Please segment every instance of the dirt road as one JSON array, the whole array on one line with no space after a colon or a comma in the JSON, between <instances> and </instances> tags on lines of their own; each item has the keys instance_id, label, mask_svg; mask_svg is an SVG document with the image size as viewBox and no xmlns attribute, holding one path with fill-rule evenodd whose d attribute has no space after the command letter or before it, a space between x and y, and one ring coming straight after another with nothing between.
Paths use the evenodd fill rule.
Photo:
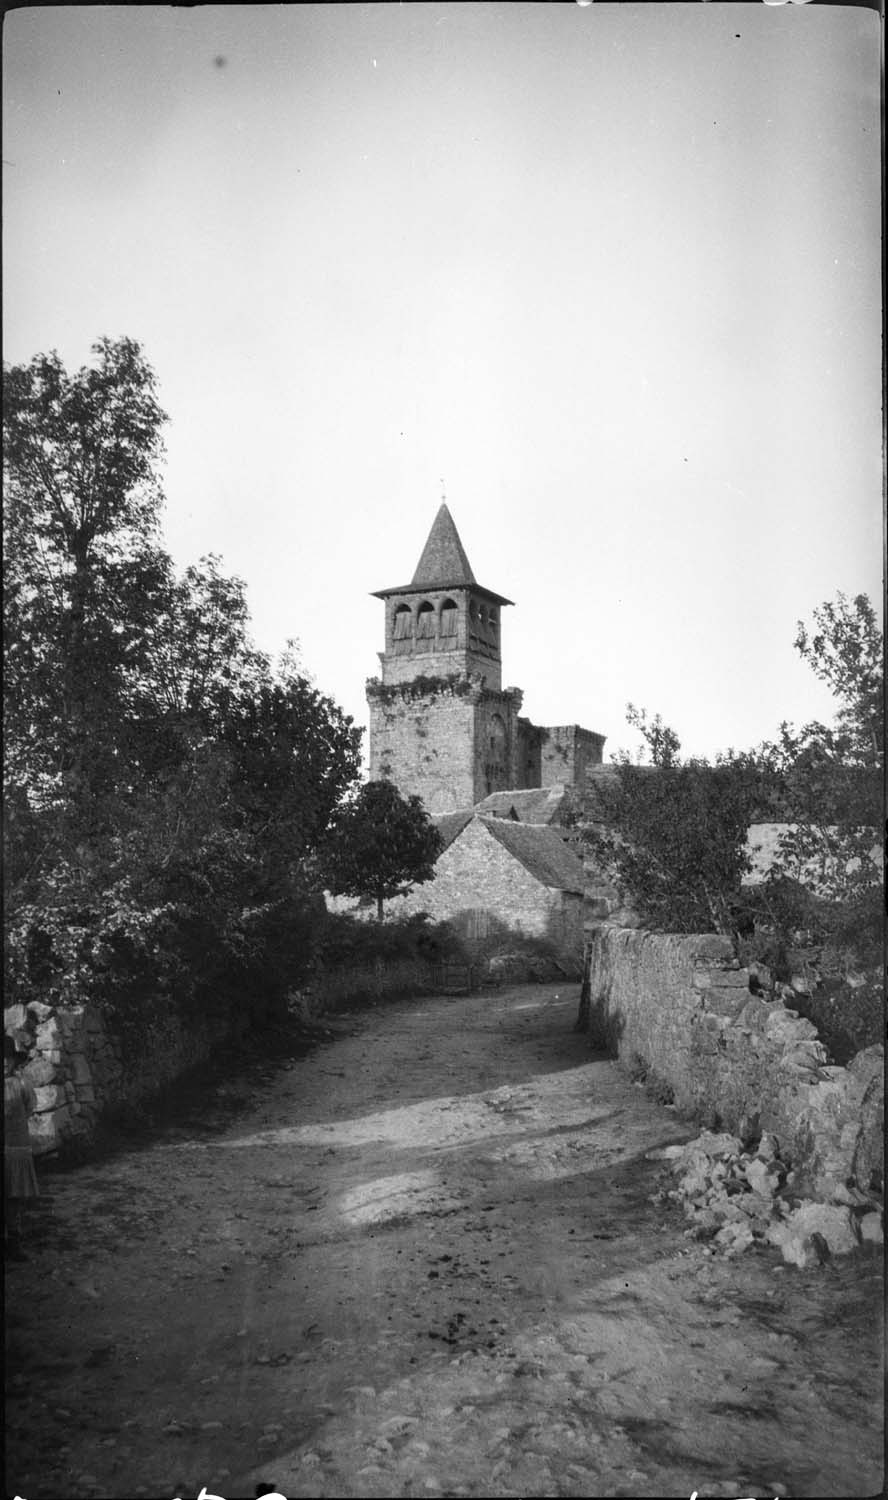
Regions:
<instances>
[{"instance_id":1,"label":"dirt road","mask_svg":"<svg viewBox=\"0 0 888 1500\"><path fill-rule=\"evenodd\" d=\"M680 1211L651 1201L661 1166L645 1153L694 1133L598 1057L574 1028L577 986L548 986L393 1004L338 1019L338 1037L299 1057L279 1040L274 1061L197 1090L186 1113L100 1161L42 1177L47 1196L33 1222L28 1262L7 1267L7 1492L32 1500L69 1496L251 1496L263 1480L286 1496L757 1496L873 1495L882 1488L880 1259L871 1251L808 1272L785 1267L770 1249L723 1261L686 1237Z\"/></svg>"}]
</instances>

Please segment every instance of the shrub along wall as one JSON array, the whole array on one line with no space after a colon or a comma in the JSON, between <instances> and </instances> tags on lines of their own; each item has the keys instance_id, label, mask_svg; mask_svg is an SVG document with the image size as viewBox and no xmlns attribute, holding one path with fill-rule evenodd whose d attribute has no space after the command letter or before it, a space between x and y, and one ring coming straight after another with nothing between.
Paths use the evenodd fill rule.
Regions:
<instances>
[{"instance_id":1,"label":"shrub along wall","mask_svg":"<svg viewBox=\"0 0 888 1500\"><path fill-rule=\"evenodd\" d=\"M420 958L376 958L363 963L355 961L339 966L319 965L310 982L293 996L294 1008L298 1009L305 1019L313 1019L328 1011L348 1006L352 1002L440 992L448 987L449 977L457 973L465 976L470 972L467 963L451 960L426 961Z\"/></svg>"},{"instance_id":2,"label":"shrub along wall","mask_svg":"<svg viewBox=\"0 0 888 1500\"><path fill-rule=\"evenodd\" d=\"M601 925L588 933L581 1018L596 1043L609 1049L686 1114L748 1138L766 1131L779 1140L783 1157L793 1167L795 1192L829 1202L847 1202L852 1183L865 1192L881 1184L884 1158L882 1097L885 1059L881 1045L865 1049L845 1067L829 1066L815 1026L767 995L760 970L740 968L728 939L714 935L680 936Z\"/></svg>"},{"instance_id":3,"label":"shrub along wall","mask_svg":"<svg viewBox=\"0 0 888 1500\"><path fill-rule=\"evenodd\" d=\"M89 1141L100 1115L132 1108L163 1089L189 1068L206 1060L219 1042L244 1034L255 1017L249 1011L230 1008L214 1016L186 1019L171 1001L161 1000L139 1013L132 1035L116 1035L98 1008L90 1005L62 1007L34 1001L4 1010L4 1027L28 1056L22 1072L35 1088L37 1104L29 1120L31 1143L36 1154L46 1154Z\"/></svg>"}]
</instances>

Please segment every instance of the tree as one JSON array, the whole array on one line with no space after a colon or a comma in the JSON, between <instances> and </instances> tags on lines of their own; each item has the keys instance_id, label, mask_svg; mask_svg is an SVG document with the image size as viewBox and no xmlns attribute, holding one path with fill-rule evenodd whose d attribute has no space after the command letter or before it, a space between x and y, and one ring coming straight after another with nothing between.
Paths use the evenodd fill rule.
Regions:
<instances>
[{"instance_id":1,"label":"tree","mask_svg":"<svg viewBox=\"0 0 888 1500\"><path fill-rule=\"evenodd\" d=\"M110 720L124 717L128 688L138 675L149 641L146 623L156 597L169 583L169 560L157 544L161 495L156 470L162 455L161 430L166 418L157 401L155 376L135 341L105 339L93 345L94 363L69 376L55 351L5 370L3 399L7 775L27 774L32 795L74 792L84 820L90 807L98 807L116 758L105 731Z\"/></svg>"},{"instance_id":2,"label":"tree","mask_svg":"<svg viewBox=\"0 0 888 1500\"><path fill-rule=\"evenodd\" d=\"M625 752L618 758L616 785L602 784L599 794L605 803L605 825L589 830L588 839L644 922L672 931L734 930L742 878L751 865L747 847L749 824L768 821L786 824L768 882L742 904L758 909L783 943L794 928L813 928L830 941L856 951L856 960L871 958L878 948L882 913L880 872L872 857L881 800L883 690L881 637L874 608L862 594L850 602L841 594L815 611L812 629L800 622L794 645L818 676L831 686L839 702L834 726L813 722L798 731L784 722L778 740L741 755L730 751L711 764L698 759L681 762L679 738L662 720L628 704L627 720L643 734L653 764L633 765Z\"/></svg>"},{"instance_id":3,"label":"tree","mask_svg":"<svg viewBox=\"0 0 888 1500\"><path fill-rule=\"evenodd\" d=\"M378 920L383 919L383 900L408 893L412 888L433 878L435 862L444 847L441 837L427 815L419 796L403 798L390 782L372 781L364 785L355 797L335 815L321 861L323 878L333 894L376 898Z\"/></svg>"},{"instance_id":4,"label":"tree","mask_svg":"<svg viewBox=\"0 0 888 1500\"><path fill-rule=\"evenodd\" d=\"M602 783L599 793L604 802L605 824L586 830L586 843L612 876L639 918L654 930L733 933L742 877L751 866L746 847L748 828L763 792L761 770L751 757L729 753L712 765L702 759L681 762L679 736L657 715L649 721L645 712L627 705L627 721L641 732L651 752L652 765L632 764L626 751L618 757L615 783Z\"/></svg>"},{"instance_id":5,"label":"tree","mask_svg":"<svg viewBox=\"0 0 888 1500\"><path fill-rule=\"evenodd\" d=\"M818 724L808 727L830 736L833 747L841 756L843 764L881 769L883 758L884 716L884 682L883 641L874 607L865 594L857 595L850 603L843 593L838 592L835 601L828 601L814 611L814 632L799 621L795 647L817 676L829 686L838 702L835 728L831 733Z\"/></svg>"},{"instance_id":6,"label":"tree","mask_svg":"<svg viewBox=\"0 0 888 1500\"><path fill-rule=\"evenodd\" d=\"M761 747L760 754L769 758L781 782L781 820L789 825L780 839L762 900L775 912L776 927L807 926L848 953L852 965L875 961L880 947L883 912L881 872L873 857L881 818L884 766L883 748L884 714L883 644L876 613L865 594L850 601L842 593L813 611L813 629L799 622L794 646L816 675L832 689L838 704L833 725L812 721L798 730L783 722L778 742ZM816 898L788 899L804 883Z\"/></svg>"},{"instance_id":7,"label":"tree","mask_svg":"<svg viewBox=\"0 0 888 1500\"><path fill-rule=\"evenodd\" d=\"M159 432L164 418L156 400L155 378L133 340L96 344L95 365L69 377L55 353L9 370L4 393L5 461L4 525L7 587L5 952L10 990L22 999L95 998L132 1013L163 989L207 1009L230 993L284 995L310 953L310 915L320 896L313 884L311 858L335 807L359 776L360 732L332 701L317 691L291 653L275 668L250 642L244 585L223 573L218 558L207 557L178 577L160 542Z\"/></svg>"}]
</instances>

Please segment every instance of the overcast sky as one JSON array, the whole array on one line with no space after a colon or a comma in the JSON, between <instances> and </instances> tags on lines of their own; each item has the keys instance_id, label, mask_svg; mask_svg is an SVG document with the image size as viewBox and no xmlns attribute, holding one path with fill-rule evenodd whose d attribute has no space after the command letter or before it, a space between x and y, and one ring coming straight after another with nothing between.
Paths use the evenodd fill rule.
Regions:
<instances>
[{"instance_id":1,"label":"overcast sky","mask_svg":"<svg viewBox=\"0 0 888 1500\"><path fill-rule=\"evenodd\" d=\"M37 7L7 14L5 40L5 359L16 363L53 347L75 369L99 335L136 337L158 374L168 425L165 540L181 567L212 550L247 583L256 642L273 654L295 636L317 685L365 723L364 684L383 645L383 605L368 594L410 579L441 499L445 495L479 583L516 601L503 618L503 682L524 688L524 712L539 724L579 723L608 736L607 752L637 742L623 719L627 699L665 715L691 754L746 747L775 734L779 722L829 714L831 701L791 648L797 621L839 590L881 598L882 546L879 19L854 6L715 4L443 4Z\"/></svg>"}]
</instances>

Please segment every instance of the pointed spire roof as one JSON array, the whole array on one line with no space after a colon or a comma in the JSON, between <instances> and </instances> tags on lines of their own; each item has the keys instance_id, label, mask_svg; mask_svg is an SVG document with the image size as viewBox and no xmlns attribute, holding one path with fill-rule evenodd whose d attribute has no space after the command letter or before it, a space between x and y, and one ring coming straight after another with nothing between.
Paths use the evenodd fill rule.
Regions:
<instances>
[{"instance_id":1,"label":"pointed spire roof","mask_svg":"<svg viewBox=\"0 0 888 1500\"><path fill-rule=\"evenodd\" d=\"M512 601L477 583L453 520L446 503L441 503L411 582L396 588L374 591L374 597L385 598L395 594L414 594L433 589L457 589L469 587L493 602L503 605L510 605Z\"/></svg>"},{"instance_id":2,"label":"pointed spire roof","mask_svg":"<svg viewBox=\"0 0 888 1500\"><path fill-rule=\"evenodd\" d=\"M431 587L440 584L473 584L475 579L453 520L446 503L441 503L412 580L412 586Z\"/></svg>"}]
</instances>

